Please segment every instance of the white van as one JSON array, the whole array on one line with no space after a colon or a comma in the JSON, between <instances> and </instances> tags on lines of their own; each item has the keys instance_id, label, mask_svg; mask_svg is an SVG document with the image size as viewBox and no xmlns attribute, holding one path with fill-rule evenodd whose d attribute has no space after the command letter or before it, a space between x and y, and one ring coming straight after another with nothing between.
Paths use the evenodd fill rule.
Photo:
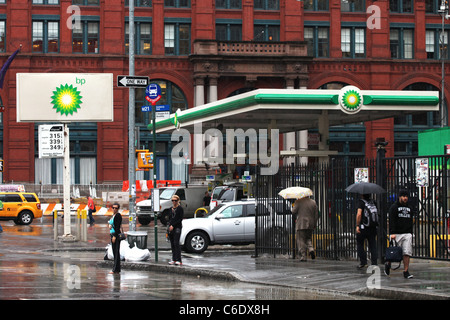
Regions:
<instances>
[{"instance_id":1,"label":"white van","mask_svg":"<svg viewBox=\"0 0 450 320\"><path fill-rule=\"evenodd\" d=\"M173 195L178 195L180 198L180 204L184 211L184 218L189 218L194 217L194 214L197 209L203 206L203 200L205 193L209 188L206 186L194 186L184 187L180 186L178 187L166 187L160 189L160 207L157 211L157 215L163 225L167 225L167 223L170 219L170 208L172 208L172 203L171 199ZM148 225L154 218L151 198L147 200L141 201L136 204L136 214L139 221L142 225Z\"/></svg>"}]
</instances>

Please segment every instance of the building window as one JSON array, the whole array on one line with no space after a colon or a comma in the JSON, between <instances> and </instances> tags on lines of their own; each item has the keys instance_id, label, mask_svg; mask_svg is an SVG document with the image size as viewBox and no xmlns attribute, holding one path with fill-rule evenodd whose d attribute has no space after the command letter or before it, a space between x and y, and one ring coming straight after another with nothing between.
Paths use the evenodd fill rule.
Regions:
<instances>
[{"instance_id":1,"label":"building window","mask_svg":"<svg viewBox=\"0 0 450 320\"><path fill-rule=\"evenodd\" d=\"M341 0L341 11L344 12L365 12L366 10L365 0Z\"/></svg>"},{"instance_id":2,"label":"building window","mask_svg":"<svg viewBox=\"0 0 450 320\"><path fill-rule=\"evenodd\" d=\"M280 41L280 29L279 25L270 25L266 24L264 25L256 24L254 27L254 41Z\"/></svg>"},{"instance_id":3,"label":"building window","mask_svg":"<svg viewBox=\"0 0 450 320\"><path fill-rule=\"evenodd\" d=\"M279 10L279 0L254 0L254 9L261 10Z\"/></svg>"},{"instance_id":4,"label":"building window","mask_svg":"<svg viewBox=\"0 0 450 320\"><path fill-rule=\"evenodd\" d=\"M215 3L216 8L221 9L241 9L241 0L216 0Z\"/></svg>"},{"instance_id":5,"label":"building window","mask_svg":"<svg viewBox=\"0 0 450 320\"><path fill-rule=\"evenodd\" d=\"M59 0L33 0L32 3L33 4L46 4L50 5L54 4L55 5L59 4Z\"/></svg>"},{"instance_id":6,"label":"building window","mask_svg":"<svg viewBox=\"0 0 450 320\"><path fill-rule=\"evenodd\" d=\"M0 20L0 52L5 52L6 50L6 39L5 41L6 33L6 21L2 20Z\"/></svg>"},{"instance_id":7,"label":"building window","mask_svg":"<svg viewBox=\"0 0 450 320\"><path fill-rule=\"evenodd\" d=\"M342 56L345 58L365 58L365 28L342 28L341 33L341 44Z\"/></svg>"},{"instance_id":8,"label":"building window","mask_svg":"<svg viewBox=\"0 0 450 320\"><path fill-rule=\"evenodd\" d=\"M389 7L391 12L402 13L412 13L413 11L413 4L411 4L415 1L407 0L390 0L389 3Z\"/></svg>"},{"instance_id":9,"label":"building window","mask_svg":"<svg viewBox=\"0 0 450 320\"><path fill-rule=\"evenodd\" d=\"M329 0L304 0L304 10L313 11L328 11L329 9Z\"/></svg>"},{"instance_id":10,"label":"building window","mask_svg":"<svg viewBox=\"0 0 450 320\"><path fill-rule=\"evenodd\" d=\"M430 13L437 14L441 3L441 0L425 0L425 11L426 13Z\"/></svg>"},{"instance_id":11,"label":"building window","mask_svg":"<svg viewBox=\"0 0 450 320\"><path fill-rule=\"evenodd\" d=\"M75 26L72 31L73 49L73 53L80 53L84 54L99 53L99 22L81 21L79 27Z\"/></svg>"},{"instance_id":12,"label":"building window","mask_svg":"<svg viewBox=\"0 0 450 320\"><path fill-rule=\"evenodd\" d=\"M151 46L151 23L147 23L135 22L135 53L139 55L149 55L152 53ZM126 53L129 54L129 25L128 21L125 25L125 39Z\"/></svg>"},{"instance_id":13,"label":"building window","mask_svg":"<svg viewBox=\"0 0 450 320\"><path fill-rule=\"evenodd\" d=\"M96 138L96 133L93 132L95 128L86 128L93 136L90 141L82 141L76 129L70 126L71 135L73 135L70 142L70 178L71 184L82 184L80 185L96 184L97 180L97 142L91 140ZM63 171L64 167L62 158L41 158L35 157L35 183L44 185L59 184L63 184ZM37 140L35 145L38 145ZM37 154L37 147L35 151Z\"/></svg>"},{"instance_id":14,"label":"building window","mask_svg":"<svg viewBox=\"0 0 450 320\"><path fill-rule=\"evenodd\" d=\"M158 102L158 105L170 105L170 113L175 113L177 109L184 110L188 108L187 100L185 95L179 87L173 83L165 80L152 80L151 83L157 83L161 88L161 98ZM145 88L141 89L136 89L135 106L135 122L138 124L147 125L151 123L152 112L142 112L142 106L150 105L145 98Z\"/></svg>"},{"instance_id":15,"label":"building window","mask_svg":"<svg viewBox=\"0 0 450 320\"><path fill-rule=\"evenodd\" d=\"M98 6L100 0L72 0L72 4L77 5L94 6Z\"/></svg>"},{"instance_id":16,"label":"building window","mask_svg":"<svg viewBox=\"0 0 450 320\"><path fill-rule=\"evenodd\" d=\"M164 33L165 41L164 40L165 48L165 55L190 55L190 25L188 24L175 23L173 24L165 24L165 29Z\"/></svg>"},{"instance_id":17,"label":"building window","mask_svg":"<svg viewBox=\"0 0 450 320\"><path fill-rule=\"evenodd\" d=\"M307 40L308 46L308 55L319 58L329 57L329 27L304 27L304 38L306 42Z\"/></svg>"},{"instance_id":18,"label":"building window","mask_svg":"<svg viewBox=\"0 0 450 320\"><path fill-rule=\"evenodd\" d=\"M427 59L441 59L441 55L445 59L449 59L448 40L448 32L446 29L441 40L441 30L435 29L433 30L426 30L426 45ZM443 45L441 48L441 43Z\"/></svg>"},{"instance_id":19,"label":"building window","mask_svg":"<svg viewBox=\"0 0 450 320\"><path fill-rule=\"evenodd\" d=\"M164 0L164 3L165 7L169 7L184 8L190 7L190 0Z\"/></svg>"},{"instance_id":20,"label":"building window","mask_svg":"<svg viewBox=\"0 0 450 320\"><path fill-rule=\"evenodd\" d=\"M216 40L221 41L241 41L242 39L242 25L240 24L216 24Z\"/></svg>"},{"instance_id":21,"label":"building window","mask_svg":"<svg viewBox=\"0 0 450 320\"><path fill-rule=\"evenodd\" d=\"M394 59L412 59L414 55L413 29L406 29L401 28L397 29L390 29L390 41L391 57Z\"/></svg>"},{"instance_id":22,"label":"building window","mask_svg":"<svg viewBox=\"0 0 450 320\"><path fill-rule=\"evenodd\" d=\"M32 52L49 53L57 53L59 50L59 21L33 21L32 26Z\"/></svg>"}]
</instances>

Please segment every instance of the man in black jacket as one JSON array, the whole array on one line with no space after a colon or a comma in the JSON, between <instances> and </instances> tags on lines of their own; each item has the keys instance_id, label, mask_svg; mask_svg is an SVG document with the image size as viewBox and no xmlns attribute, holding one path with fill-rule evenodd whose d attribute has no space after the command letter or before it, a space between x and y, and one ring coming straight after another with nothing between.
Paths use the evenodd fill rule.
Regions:
<instances>
[{"instance_id":1,"label":"man in black jacket","mask_svg":"<svg viewBox=\"0 0 450 320\"><path fill-rule=\"evenodd\" d=\"M399 199L389 208L389 231L391 239L395 239L399 246L401 246L403 251L403 259L404 269L403 276L407 279L414 277L409 272L409 267L410 257L412 254L412 243L413 221L413 208L409 205L408 192L402 190L399 194ZM385 274L390 275L390 263L385 263Z\"/></svg>"}]
</instances>

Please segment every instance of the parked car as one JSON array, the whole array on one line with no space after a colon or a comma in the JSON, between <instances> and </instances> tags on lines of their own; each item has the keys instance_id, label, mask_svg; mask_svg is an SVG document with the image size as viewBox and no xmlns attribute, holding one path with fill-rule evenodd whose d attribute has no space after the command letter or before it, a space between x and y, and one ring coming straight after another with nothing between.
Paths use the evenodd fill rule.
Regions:
<instances>
[{"instance_id":1,"label":"parked car","mask_svg":"<svg viewBox=\"0 0 450 320\"><path fill-rule=\"evenodd\" d=\"M247 201L223 202L210 211L205 217L192 219L184 219L180 242L185 251L193 253L203 253L211 244L247 244L254 243L255 239L255 201L251 200Z\"/></svg>"},{"instance_id":2,"label":"parked car","mask_svg":"<svg viewBox=\"0 0 450 320\"><path fill-rule=\"evenodd\" d=\"M170 208L172 207L172 203L171 199L173 195L178 195L180 198L180 204L184 211L184 217L187 218L194 217L194 213L198 208L203 206L203 201L204 195L207 190L207 186L194 186L184 187L181 186L177 187L167 187L160 189L160 207L156 212L158 217L163 225L166 225L170 219ZM148 225L154 218L154 211L152 207L152 200L150 199L139 201L136 205L136 214L139 221L142 225Z\"/></svg>"},{"instance_id":3,"label":"parked car","mask_svg":"<svg viewBox=\"0 0 450 320\"><path fill-rule=\"evenodd\" d=\"M214 188L211 195L210 210L211 210L218 205L225 201L238 201L247 197L244 195L243 184L236 184L224 186L219 186Z\"/></svg>"},{"instance_id":4,"label":"parked car","mask_svg":"<svg viewBox=\"0 0 450 320\"><path fill-rule=\"evenodd\" d=\"M0 206L0 220L13 220L16 224L20 224L27 225L32 223L33 219L42 217L41 203L38 197L35 193L17 192L0 192L0 200L2 204Z\"/></svg>"}]
</instances>

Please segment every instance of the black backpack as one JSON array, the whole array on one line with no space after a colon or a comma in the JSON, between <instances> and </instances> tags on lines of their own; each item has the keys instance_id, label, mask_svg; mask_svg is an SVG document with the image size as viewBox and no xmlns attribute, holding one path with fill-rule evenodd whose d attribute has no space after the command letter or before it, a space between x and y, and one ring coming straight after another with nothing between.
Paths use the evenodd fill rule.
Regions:
<instances>
[{"instance_id":1,"label":"black backpack","mask_svg":"<svg viewBox=\"0 0 450 320\"><path fill-rule=\"evenodd\" d=\"M372 200L368 201L363 199L363 201L365 205L363 212L361 224L365 226L366 227L374 227L378 226L378 211L375 202Z\"/></svg>"}]
</instances>

